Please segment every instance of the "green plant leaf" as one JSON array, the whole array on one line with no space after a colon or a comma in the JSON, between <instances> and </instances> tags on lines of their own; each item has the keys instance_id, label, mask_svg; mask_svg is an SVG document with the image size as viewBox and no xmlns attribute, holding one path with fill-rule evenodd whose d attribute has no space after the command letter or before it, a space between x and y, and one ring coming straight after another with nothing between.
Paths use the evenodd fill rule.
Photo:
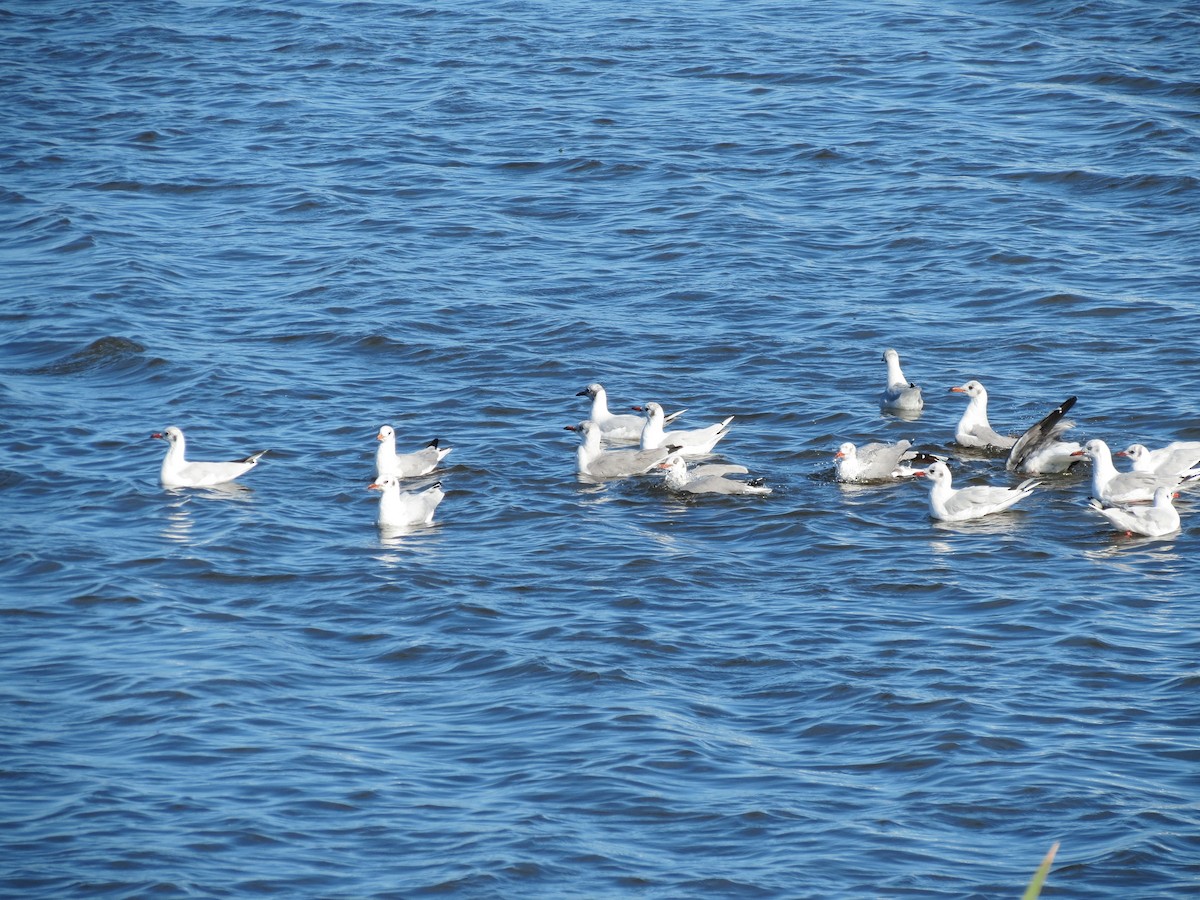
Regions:
<instances>
[{"instance_id":1,"label":"green plant leaf","mask_svg":"<svg viewBox=\"0 0 1200 900\"><path fill-rule=\"evenodd\" d=\"M1059 842L1055 842L1050 849L1035 873L1021 900L1036 900L1039 896L1044 882L1048 874L1054 858L1059 846Z\"/></svg>"}]
</instances>

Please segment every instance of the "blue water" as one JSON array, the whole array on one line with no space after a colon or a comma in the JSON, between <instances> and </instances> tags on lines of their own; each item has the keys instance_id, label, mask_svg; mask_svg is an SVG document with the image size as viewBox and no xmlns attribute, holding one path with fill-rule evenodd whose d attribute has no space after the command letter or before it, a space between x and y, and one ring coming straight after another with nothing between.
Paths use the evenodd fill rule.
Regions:
<instances>
[{"instance_id":1,"label":"blue water","mask_svg":"<svg viewBox=\"0 0 1200 900\"><path fill-rule=\"evenodd\" d=\"M831 474L839 442L906 438L951 456L956 482L1010 483L1002 461L950 445L963 400L946 389L974 377L989 386L993 425L1015 434L1074 394L1076 434L1123 445L1200 439L1195 371L1200 349L1200 15L1189 2L582 3L166 2L11 0L0 5L0 322L0 724L0 895L15 897L1017 897L1051 843L1061 842L1045 897L1175 898L1200 891L1198 527L1195 495L1180 498L1183 531L1164 540L1127 539L1086 508L1087 469L1055 477L1013 513L953 527L931 523L921 486L840 487ZM721 451L775 488L769 498L671 498L654 477L594 485L576 479L571 425L587 413L578 391L598 379L618 406L657 400L696 427L736 414ZM374 433L387 422L413 450L435 436L454 449L439 475L448 493L432 527L394 538L375 529ZM239 490L167 491L157 481L164 446L150 432L182 426L194 459L224 459L272 448ZM926 390L927 409L913 422L879 414L886 346Z\"/></svg>"}]
</instances>

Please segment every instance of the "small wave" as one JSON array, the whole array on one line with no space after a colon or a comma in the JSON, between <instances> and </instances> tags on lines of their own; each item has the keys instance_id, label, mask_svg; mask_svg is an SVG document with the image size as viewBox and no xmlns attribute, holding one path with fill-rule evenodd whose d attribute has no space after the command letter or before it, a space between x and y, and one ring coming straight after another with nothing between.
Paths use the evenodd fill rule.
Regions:
<instances>
[{"instance_id":1,"label":"small wave","mask_svg":"<svg viewBox=\"0 0 1200 900\"><path fill-rule=\"evenodd\" d=\"M1017 182L1077 188L1095 194L1125 192L1141 194L1161 194L1194 193L1200 182L1194 175L1182 174L1140 173L1123 175L1078 169L1054 171L1014 171L998 174L999 179Z\"/></svg>"},{"instance_id":2,"label":"small wave","mask_svg":"<svg viewBox=\"0 0 1200 900\"><path fill-rule=\"evenodd\" d=\"M27 374L57 376L79 374L98 370L122 367L133 361L141 361L147 349L142 344L126 338L114 336L107 336L94 341L82 349L72 353L56 362L30 370Z\"/></svg>"}]
</instances>

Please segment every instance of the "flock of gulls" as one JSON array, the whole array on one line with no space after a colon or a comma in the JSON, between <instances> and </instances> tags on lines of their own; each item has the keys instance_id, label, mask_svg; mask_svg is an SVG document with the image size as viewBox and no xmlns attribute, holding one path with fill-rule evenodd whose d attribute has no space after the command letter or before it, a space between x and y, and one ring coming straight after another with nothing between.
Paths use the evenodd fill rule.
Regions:
<instances>
[{"instance_id":1,"label":"flock of gulls","mask_svg":"<svg viewBox=\"0 0 1200 900\"><path fill-rule=\"evenodd\" d=\"M978 381L972 380L948 390L967 396L969 402L955 430L955 444L987 453L1007 454L1006 470L1032 476L1063 473L1084 459L1090 460L1092 468L1090 507L1105 518L1116 528L1128 534L1155 537L1174 533L1180 529L1180 518L1172 503L1179 488L1200 485L1200 442L1175 442L1154 451L1136 443L1115 455L1131 459L1130 471L1117 470L1110 447L1102 440L1092 439L1081 445L1064 437L1074 424L1064 418L1078 399L1073 395L1018 437L1000 434L993 429L988 418L986 388ZM978 485L955 490L946 459L913 451L908 440L894 444L842 445L837 454L838 480L852 482L897 480L909 477L926 478L930 483L929 508L931 518L953 522L971 520L1008 509L1032 494L1042 483L1034 476L1013 487ZM887 385L878 398L882 411L901 414L918 412L925 406L920 387L904 378L897 352L890 348L882 355L887 367ZM924 468L913 468L912 462L926 463Z\"/></svg>"},{"instance_id":2,"label":"flock of gulls","mask_svg":"<svg viewBox=\"0 0 1200 900\"><path fill-rule=\"evenodd\" d=\"M1180 488L1200 486L1200 441L1172 443L1155 451L1136 443L1114 455L1130 459L1131 469L1118 471L1108 444L1096 438L1080 444L1064 437L1074 424L1064 418L1077 400L1073 395L1018 437L1000 434L989 425L987 390L976 379L949 389L969 400L955 431L956 445L989 454L1007 454L1006 470L1021 475L1035 476L1062 473L1086 458L1092 466L1090 507L1124 533L1155 537L1179 531L1181 521L1172 501ZM612 413L604 386L594 382L576 395L591 399L589 418L566 428L580 435L575 467L580 477L601 481L661 472L666 489L682 495L766 495L772 491L761 479L741 479L749 470L737 464L689 463L709 456L729 431L733 416L699 429L676 429L675 424L688 410L666 414L658 402L631 407L631 413ZM929 516L947 522L968 521L1006 510L1033 494L1042 483L1033 476L1012 487L979 484L955 489L947 458L915 449L910 440L893 443L841 444L834 457L837 481L860 484L885 483L914 478L929 482ZM444 494L440 480L421 490L402 490L403 483L432 474L452 448L440 447L437 438L416 452L397 453L395 429L385 424L377 433L376 476L368 489L380 491L378 525L383 529L405 529L431 523ZM184 432L173 426L151 436L169 444L161 469L161 483L167 488L203 488L229 483L253 469L266 450L232 462L203 462L186 460ZM883 353L888 382L878 398L881 411L904 416L916 414L925 407L921 388L905 378L895 349Z\"/></svg>"}]
</instances>

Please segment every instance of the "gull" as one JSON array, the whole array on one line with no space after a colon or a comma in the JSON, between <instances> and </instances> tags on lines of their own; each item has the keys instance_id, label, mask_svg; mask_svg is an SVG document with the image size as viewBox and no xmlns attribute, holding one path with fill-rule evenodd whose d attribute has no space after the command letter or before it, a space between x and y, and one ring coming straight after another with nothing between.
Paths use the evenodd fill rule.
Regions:
<instances>
[{"instance_id":1,"label":"gull","mask_svg":"<svg viewBox=\"0 0 1200 900\"><path fill-rule=\"evenodd\" d=\"M1109 447L1103 440L1091 439L1074 455L1088 457L1092 462L1092 497L1107 505L1151 501L1158 487L1168 487L1173 490L1183 479L1177 475L1163 475L1152 472L1118 472L1114 465Z\"/></svg>"},{"instance_id":2,"label":"gull","mask_svg":"<svg viewBox=\"0 0 1200 900\"><path fill-rule=\"evenodd\" d=\"M893 444L874 442L858 447L852 442L843 442L835 455L835 464L837 471L837 480L841 482L860 482L887 481L897 478L896 472L902 461L915 461L919 464L927 464L936 461L937 457L911 450L912 442L906 439Z\"/></svg>"},{"instance_id":3,"label":"gull","mask_svg":"<svg viewBox=\"0 0 1200 900\"><path fill-rule=\"evenodd\" d=\"M657 464L657 468L666 470L664 482L671 491L694 494L707 493L730 495L764 495L772 493L771 488L764 485L762 478L749 481L738 481L724 477L726 474L743 473L747 471L744 467L713 465L698 467L695 471L689 472L683 457L678 454L672 454L665 460Z\"/></svg>"},{"instance_id":4,"label":"gull","mask_svg":"<svg viewBox=\"0 0 1200 900\"><path fill-rule=\"evenodd\" d=\"M186 442L183 431L173 425L160 432L152 433L151 438L167 440L168 449L161 468L161 482L164 487L206 487L231 482L255 467L260 457L268 451L263 450L241 460L225 462L189 462L185 457Z\"/></svg>"},{"instance_id":5,"label":"gull","mask_svg":"<svg viewBox=\"0 0 1200 900\"><path fill-rule=\"evenodd\" d=\"M1152 506L1104 506L1102 502L1094 498L1089 501L1089 507L1098 512L1118 529L1130 535L1134 534L1151 537L1163 536L1180 530L1180 518L1172 502L1173 498L1178 495L1170 488L1161 486L1155 490Z\"/></svg>"},{"instance_id":6,"label":"gull","mask_svg":"<svg viewBox=\"0 0 1200 900\"><path fill-rule=\"evenodd\" d=\"M1125 456L1131 459L1133 472L1149 472L1165 475L1187 475L1200 474L1200 469L1196 468L1200 461L1200 442L1174 442L1162 448L1151 450L1142 444L1136 443L1117 453L1116 456Z\"/></svg>"},{"instance_id":7,"label":"gull","mask_svg":"<svg viewBox=\"0 0 1200 900\"><path fill-rule=\"evenodd\" d=\"M396 449L395 431L390 425L382 425L377 435L379 443L376 453L376 461L377 479L388 475L398 478L409 478L430 474L437 465L454 448L439 448L439 439L435 438L420 450L411 453L397 454Z\"/></svg>"},{"instance_id":8,"label":"gull","mask_svg":"<svg viewBox=\"0 0 1200 900\"><path fill-rule=\"evenodd\" d=\"M612 413L608 408L606 389L600 383L591 383L575 395L589 397L593 401L589 420L599 426L601 438L607 441L639 442L645 418L637 415ZM665 422L671 422L684 414L687 410L681 410L665 417Z\"/></svg>"},{"instance_id":9,"label":"gull","mask_svg":"<svg viewBox=\"0 0 1200 900\"><path fill-rule=\"evenodd\" d=\"M1065 472L1079 459L1074 454L1082 447L1078 442L1060 440L1061 436L1074 425L1063 418L1077 400L1076 396L1071 396L1025 432L1013 445L1006 464L1007 470L1027 474L1048 474Z\"/></svg>"},{"instance_id":10,"label":"gull","mask_svg":"<svg viewBox=\"0 0 1200 900\"><path fill-rule=\"evenodd\" d=\"M950 392L966 394L969 399L968 405L956 428L955 440L961 446L979 448L1011 449L1018 440L1014 437L1001 435L992 429L989 423L987 413L987 391L981 383L975 380L971 380L960 386L950 387Z\"/></svg>"},{"instance_id":11,"label":"gull","mask_svg":"<svg viewBox=\"0 0 1200 900\"><path fill-rule=\"evenodd\" d=\"M946 464L939 460L922 470L913 470L912 475L919 477L927 477L931 484L929 504L931 517L942 521L957 522L974 519L1005 510L1032 494L1034 488L1040 484L1036 479L1028 479L1015 488L981 485L971 486L957 490L952 487L952 476Z\"/></svg>"},{"instance_id":12,"label":"gull","mask_svg":"<svg viewBox=\"0 0 1200 900\"><path fill-rule=\"evenodd\" d=\"M919 411L924 407L920 388L914 383L907 380L902 372L897 351L889 348L882 354L882 360L888 365L887 386L879 396L881 410Z\"/></svg>"},{"instance_id":13,"label":"gull","mask_svg":"<svg viewBox=\"0 0 1200 900\"><path fill-rule=\"evenodd\" d=\"M441 482L436 482L427 489L420 492L401 492L399 488L399 479L390 475L377 478L367 489L381 491L377 524L383 528L403 528L431 523L435 510L445 496Z\"/></svg>"},{"instance_id":14,"label":"gull","mask_svg":"<svg viewBox=\"0 0 1200 900\"><path fill-rule=\"evenodd\" d=\"M728 427L734 416L729 417L720 422L701 429L681 431L664 432L664 416L662 408L657 402L643 404L646 416L641 435L641 446L643 450L655 449L669 445L677 445L679 454L686 457L697 457L709 454L717 442L728 433Z\"/></svg>"},{"instance_id":15,"label":"gull","mask_svg":"<svg viewBox=\"0 0 1200 900\"><path fill-rule=\"evenodd\" d=\"M596 478L617 478L647 473L672 452L671 446L644 450L638 449L604 450L601 445L601 427L589 420L577 426L566 426L567 430L580 431L583 438L577 450L577 473Z\"/></svg>"}]
</instances>

